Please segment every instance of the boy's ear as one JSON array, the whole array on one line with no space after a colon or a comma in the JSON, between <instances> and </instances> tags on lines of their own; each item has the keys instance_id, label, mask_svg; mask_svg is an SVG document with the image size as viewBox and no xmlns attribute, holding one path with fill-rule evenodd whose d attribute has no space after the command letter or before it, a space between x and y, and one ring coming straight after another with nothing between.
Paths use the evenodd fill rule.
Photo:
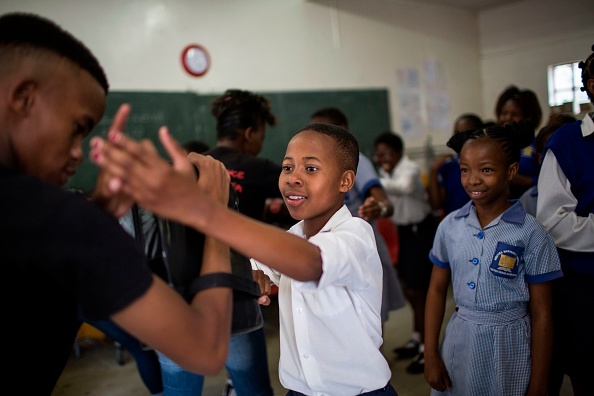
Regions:
<instances>
[{"instance_id":1,"label":"boy's ear","mask_svg":"<svg viewBox=\"0 0 594 396\"><path fill-rule=\"evenodd\" d=\"M352 170L346 170L342 175L341 183L340 187L340 191L345 193L347 192L353 187L355 179L355 172Z\"/></svg>"},{"instance_id":2,"label":"boy's ear","mask_svg":"<svg viewBox=\"0 0 594 396\"><path fill-rule=\"evenodd\" d=\"M248 127L243 131L243 135L244 141L248 142L251 140L251 136L253 132L253 128L252 127Z\"/></svg>"},{"instance_id":3,"label":"boy's ear","mask_svg":"<svg viewBox=\"0 0 594 396\"><path fill-rule=\"evenodd\" d=\"M519 168L519 163L517 162L513 162L508 169L508 181L511 181L515 176L518 172Z\"/></svg>"},{"instance_id":4,"label":"boy's ear","mask_svg":"<svg viewBox=\"0 0 594 396\"><path fill-rule=\"evenodd\" d=\"M15 114L22 115L28 114L34 103L35 93L38 84L31 80L22 80L11 87L8 98L9 102L8 105Z\"/></svg>"}]
</instances>

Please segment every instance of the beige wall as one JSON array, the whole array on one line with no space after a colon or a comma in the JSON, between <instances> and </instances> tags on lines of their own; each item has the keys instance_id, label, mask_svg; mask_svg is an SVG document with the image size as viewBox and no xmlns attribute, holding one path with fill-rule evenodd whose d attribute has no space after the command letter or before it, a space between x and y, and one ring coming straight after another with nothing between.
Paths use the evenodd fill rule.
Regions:
<instances>
[{"instance_id":1,"label":"beige wall","mask_svg":"<svg viewBox=\"0 0 594 396\"><path fill-rule=\"evenodd\" d=\"M113 90L129 90L194 91L200 93L217 93L231 87L259 91L293 91L298 90L388 88L390 93L390 111L393 130L399 131L401 119L398 97L396 71L401 68L417 69L424 85L423 63L431 58L441 66L444 78L443 85L449 105L447 128L429 128L423 106L422 136L406 140L407 148L421 148L429 134L436 145L443 145L449 137L452 120L460 113L470 111L491 118L495 96L510 82L535 90L542 102L546 105L546 66L551 63L583 58L594 40L593 20L594 2L587 0L530 0L476 14L463 10L402 0L138 0L134 1L108 0L1 0L0 13L11 11L31 11L51 18L83 40L96 53L107 72ZM212 58L212 69L202 78L191 77L184 72L179 61L181 50L189 43L200 43L208 49ZM430 94L421 90L421 102L426 103Z\"/></svg>"},{"instance_id":2,"label":"beige wall","mask_svg":"<svg viewBox=\"0 0 594 396\"><path fill-rule=\"evenodd\" d=\"M481 51L482 97L484 106L483 114L488 117L494 117L494 108L497 97L507 85L514 84L523 89L531 89L536 93L543 111L543 119L549 115L547 79L547 66L560 63L583 60L591 53L590 49L594 42L594 1L584 0L527 0L483 12L479 16Z\"/></svg>"}]
</instances>

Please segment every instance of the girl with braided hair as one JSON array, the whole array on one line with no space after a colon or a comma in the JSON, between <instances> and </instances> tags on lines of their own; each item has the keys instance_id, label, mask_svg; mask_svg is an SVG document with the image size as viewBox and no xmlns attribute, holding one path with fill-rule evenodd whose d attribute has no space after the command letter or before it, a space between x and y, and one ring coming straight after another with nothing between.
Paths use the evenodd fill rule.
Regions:
<instances>
[{"instance_id":1,"label":"girl with braided hair","mask_svg":"<svg viewBox=\"0 0 594 396\"><path fill-rule=\"evenodd\" d=\"M519 166L520 150L534 140L534 129L529 122L521 122L454 134L447 144L460 156L461 183L472 201L445 217L439 225L430 255L433 266L425 313L425 377L432 388L432 395L546 395L552 339L551 296L552 280L562 276L559 260L553 239L542 225L531 215L527 214L518 200L509 200L509 185ZM452 283L456 308L447 326L441 350L438 345L450 278Z\"/></svg>"},{"instance_id":2,"label":"girl with braided hair","mask_svg":"<svg viewBox=\"0 0 594 396\"><path fill-rule=\"evenodd\" d=\"M591 376L594 371L594 174L594 112L590 112L581 120L565 125L557 130L548 141L543 154L543 161L538 183L538 195L536 216L550 233L556 242L564 276L553 283L553 314L554 330L553 357L549 385L549 395L558 395L565 373L569 376L575 396L592 394ZM591 53L585 61L579 63L583 86L581 91L586 91L590 100L594 105L594 44Z\"/></svg>"}]
</instances>

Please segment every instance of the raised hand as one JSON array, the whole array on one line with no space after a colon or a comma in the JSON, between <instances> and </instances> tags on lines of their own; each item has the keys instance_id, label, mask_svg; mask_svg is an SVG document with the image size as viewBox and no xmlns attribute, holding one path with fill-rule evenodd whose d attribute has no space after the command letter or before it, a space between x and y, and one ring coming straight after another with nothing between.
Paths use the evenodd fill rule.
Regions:
<instances>
[{"instance_id":1,"label":"raised hand","mask_svg":"<svg viewBox=\"0 0 594 396\"><path fill-rule=\"evenodd\" d=\"M261 292L261 296L259 297L258 301L260 305L268 306L271 301L269 296L271 292L271 287L270 278L261 270L252 270L254 280L259 284Z\"/></svg>"},{"instance_id":2,"label":"raised hand","mask_svg":"<svg viewBox=\"0 0 594 396\"><path fill-rule=\"evenodd\" d=\"M146 209L162 217L171 219L184 224L191 225L212 206L200 205L208 202L212 205L212 195L219 202L228 197L229 177L223 164L210 157L194 155L191 162L183 149L173 138L166 127L159 129L159 138L172 161L172 164L160 157L152 143L147 140L137 142L124 135L121 128L111 128L106 139L95 137L91 140L91 160L100 167L105 176L104 185L110 194L121 194L137 202ZM197 182L194 166L198 167L202 179Z\"/></svg>"}]
</instances>

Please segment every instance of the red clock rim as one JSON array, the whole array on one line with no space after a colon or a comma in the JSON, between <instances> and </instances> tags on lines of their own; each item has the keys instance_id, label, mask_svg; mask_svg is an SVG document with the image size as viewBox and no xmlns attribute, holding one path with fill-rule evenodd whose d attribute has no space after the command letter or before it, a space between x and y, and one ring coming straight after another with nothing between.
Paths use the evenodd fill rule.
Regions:
<instances>
[{"instance_id":1,"label":"red clock rim","mask_svg":"<svg viewBox=\"0 0 594 396\"><path fill-rule=\"evenodd\" d=\"M207 73L210 68L210 56L207 50L202 46L198 44L191 44L186 46L183 50L181 54L181 62L186 72L194 76L200 77ZM206 68L201 72L197 72L188 67L186 61L188 52L193 49L197 49L201 51L205 55L207 63Z\"/></svg>"}]
</instances>

